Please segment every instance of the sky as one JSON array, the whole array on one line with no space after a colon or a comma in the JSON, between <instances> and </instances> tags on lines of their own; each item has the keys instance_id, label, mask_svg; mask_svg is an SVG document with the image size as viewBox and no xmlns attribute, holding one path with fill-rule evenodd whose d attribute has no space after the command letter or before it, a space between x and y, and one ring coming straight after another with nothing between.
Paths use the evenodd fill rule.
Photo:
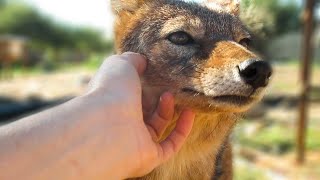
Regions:
<instances>
[{"instance_id":1,"label":"sky","mask_svg":"<svg viewBox=\"0 0 320 180\"><path fill-rule=\"evenodd\" d=\"M108 38L112 37L112 27L114 18L111 11L110 4L110 0L22 0L32 5L37 8L42 12L64 23L76 25L83 25L92 27L98 29L104 33ZM188 0L191 1L202 1L200 0ZM281 0L284 1L293 1L291 0ZM297 1L302 1L300 0L294 0ZM320 12L317 13L320 15Z\"/></svg>"},{"instance_id":2,"label":"sky","mask_svg":"<svg viewBox=\"0 0 320 180\"><path fill-rule=\"evenodd\" d=\"M92 27L98 29L103 32L107 37L111 37L112 35L113 16L111 12L109 0L23 0L30 4L38 9L45 14L46 14L63 23L77 25L82 25Z\"/></svg>"}]
</instances>

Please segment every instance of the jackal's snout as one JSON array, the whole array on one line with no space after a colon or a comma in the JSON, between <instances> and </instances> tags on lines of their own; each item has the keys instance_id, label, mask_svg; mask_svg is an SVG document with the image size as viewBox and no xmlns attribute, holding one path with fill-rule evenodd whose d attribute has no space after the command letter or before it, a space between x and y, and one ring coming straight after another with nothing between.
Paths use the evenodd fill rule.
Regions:
<instances>
[{"instance_id":1,"label":"jackal's snout","mask_svg":"<svg viewBox=\"0 0 320 180\"><path fill-rule=\"evenodd\" d=\"M241 63L238 67L240 76L248 85L252 86L252 88L256 89L267 86L270 78L272 74L272 68L270 64L268 62L259 60L251 59Z\"/></svg>"}]
</instances>

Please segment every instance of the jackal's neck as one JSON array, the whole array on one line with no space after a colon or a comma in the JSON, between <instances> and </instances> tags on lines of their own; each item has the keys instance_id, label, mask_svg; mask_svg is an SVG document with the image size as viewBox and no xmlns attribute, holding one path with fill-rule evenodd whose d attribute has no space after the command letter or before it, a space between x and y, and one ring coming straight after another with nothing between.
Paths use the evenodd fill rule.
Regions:
<instances>
[{"instance_id":1,"label":"jackal's neck","mask_svg":"<svg viewBox=\"0 0 320 180\"><path fill-rule=\"evenodd\" d=\"M214 152L216 153L219 151L220 147L225 141L228 137L238 118L236 115L227 113L216 113L197 113L195 121L191 132L186 142L181 151L190 155L183 158L197 158L206 154L206 153L210 153ZM170 132L174 128L175 124L172 124L165 135L166 137ZM178 119L179 112L175 114L175 119Z\"/></svg>"},{"instance_id":2,"label":"jackal's neck","mask_svg":"<svg viewBox=\"0 0 320 180\"><path fill-rule=\"evenodd\" d=\"M153 172L146 176L138 179L149 180L175 179L179 180L190 179L201 179L203 180L212 178L214 174L216 161L218 155L221 148L225 143L232 129L236 122L236 116L231 114L225 114L219 113L215 114L203 113L197 113L195 121L192 131L184 145L177 155L166 163L159 167L154 170ZM174 127L174 123L168 130L167 135ZM179 113L177 113L175 117L177 118Z\"/></svg>"},{"instance_id":3,"label":"jackal's neck","mask_svg":"<svg viewBox=\"0 0 320 180\"><path fill-rule=\"evenodd\" d=\"M165 179L175 179L179 180L188 179L210 179L214 173L214 165L220 150L227 139L238 118L235 114L231 113L211 112L197 112L195 121L191 132L182 148L171 160L154 170L153 172L146 176L138 179L148 179L152 180ZM163 92L161 89L158 91L154 89L144 87L144 99L148 99L150 101L142 103L150 108L145 113L145 119L152 114L157 105L159 97ZM172 123L167 129L160 141L167 137L175 126L175 123L178 118L181 111L178 104L177 106L174 120Z\"/></svg>"}]
</instances>

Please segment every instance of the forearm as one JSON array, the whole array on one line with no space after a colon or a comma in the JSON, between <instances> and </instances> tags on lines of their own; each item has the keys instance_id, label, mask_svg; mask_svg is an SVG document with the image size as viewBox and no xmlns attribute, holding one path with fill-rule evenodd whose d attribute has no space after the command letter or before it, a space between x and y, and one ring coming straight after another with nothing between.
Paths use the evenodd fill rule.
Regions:
<instances>
[{"instance_id":1,"label":"forearm","mask_svg":"<svg viewBox=\"0 0 320 180\"><path fill-rule=\"evenodd\" d=\"M109 170L104 173L109 176L108 179L112 178L120 178L117 166L121 162L114 162L119 159L113 159L122 155L120 151L113 151L109 149L107 154L106 149L99 148L99 135L95 135L96 139L92 141L91 133L100 133L104 131L97 131L97 128L91 127L96 123L84 119L90 119L91 114L81 113L84 112L92 112L87 108L93 108L94 104L87 104L83 97L74 99L67 103L55 108L0 128L0 179L79 179L80 177L86 179L93 175L95 171ZM105 153L104 157L106 161L111 161L108 163L111 167L99 167L99 164L94 164L99 153ZM110 143L110 147L114 146ZM109 108L105 106L106 110Z\"/></svg>"},{"instance_id":2,"label":"forearm","mask_svg":"<svg viewBox=\"0 0 320 180\"><path fill-rule=\"evenodd\" d=\"M175 128L166 140L159 143L155 141L160 138L172 120L174 113L174 99L172 94L165 93L161 97L156 109L148 119L143 119L142 93L140 78L146 66L144 58L137 54L128 53L120 56L113 56L104 62L97 74L91 81L88 94L74 99L60 106L0 128L0 179L121 179L142 176L150 172L156 167L170 158L179 151L191 130L195 114L189 110L183 111L180 115Z\"/></svg>"}]
</instances>

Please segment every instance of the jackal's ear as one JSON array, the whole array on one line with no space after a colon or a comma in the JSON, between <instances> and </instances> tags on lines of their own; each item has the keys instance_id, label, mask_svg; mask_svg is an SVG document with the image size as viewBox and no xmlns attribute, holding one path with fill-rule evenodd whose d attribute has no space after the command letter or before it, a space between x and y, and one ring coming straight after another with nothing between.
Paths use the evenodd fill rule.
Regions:
<instances>
[{"instance_id":1,"label":"jackal's ear","mask_svg":"<svg viewBox=\"0 0 320 180\"><path fill-rule=\"evenodd\" d=\"M114 13L117 14L122 11L134 12L135 10L139 9L140 6L148 0L111 0L111 6Z\"/></svg>"},{"instance_id":2,"label":"jackal's ear","mask_svg":"<svg viewBox=\"0 0 320 180\"><path fill-rule=\"evenodd\" d=\"M206 4L209 8L218 9L216 8L221 8L229 13L233 14L237 16L239 16L240 12L240 8L241 0L207 0Z\"/></svg>"}]
</instances>

